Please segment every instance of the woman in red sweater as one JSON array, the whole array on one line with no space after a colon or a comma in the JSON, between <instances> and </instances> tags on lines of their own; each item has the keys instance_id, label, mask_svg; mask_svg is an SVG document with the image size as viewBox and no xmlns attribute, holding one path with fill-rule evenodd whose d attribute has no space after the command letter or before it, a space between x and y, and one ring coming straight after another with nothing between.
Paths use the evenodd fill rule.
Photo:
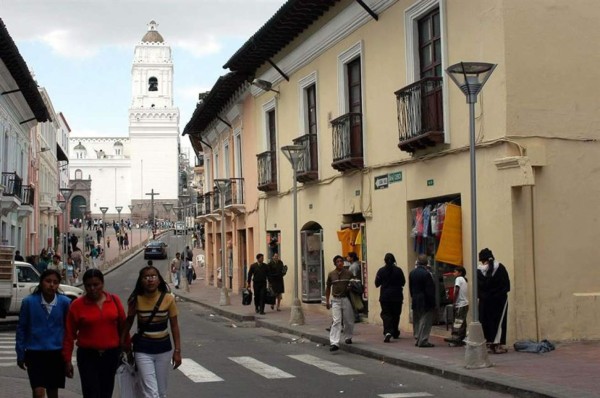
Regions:
<instances>
[{"instance_id":1,"label":"woman in red sweater","mask_svg":"<svg viewBox=\"0 0 600 398\"><path fill-rule=\"evenodd\" d=\"M66 376L73 378L73 366L71 360L75 340L77 340L77 363L81 381L83 398L111 398L113 393L115 374L120 362L120 336L126 316L120 299L116 296L104 291L104 277L101 271L97 269L88 269L83 276L83 282L86 294L76 299L71 305L66 324L63 346L63 355L66 365Z\"/></svg>"}]
</instances>

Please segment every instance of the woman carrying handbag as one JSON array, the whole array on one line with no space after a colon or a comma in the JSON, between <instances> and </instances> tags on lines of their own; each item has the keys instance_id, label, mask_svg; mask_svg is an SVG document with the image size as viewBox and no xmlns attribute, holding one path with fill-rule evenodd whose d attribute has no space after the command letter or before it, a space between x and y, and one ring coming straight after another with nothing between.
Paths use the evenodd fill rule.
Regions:
<instances>
[{"instance_id":1,"label":"woman carrying handbag","mask_svg":"<svg viewBox=\"0 0 600 398\"><path fill-rule=\"evenodd\" d=\"M174 297L169 291L166 283L157 268L152 265L152 261L148 261L148 265L141 269L134 290L128 300L128 312L123 333L121 339L124 351L129 352L133 351L143 398L166 397L169 366L175 369L182 364L180 334L177 317L178 313ZM137 315L138 332L132 337L133 348L127 341L130 329ZM150 329L152 333L147 333Z\"/></svg>"}]
</instances>

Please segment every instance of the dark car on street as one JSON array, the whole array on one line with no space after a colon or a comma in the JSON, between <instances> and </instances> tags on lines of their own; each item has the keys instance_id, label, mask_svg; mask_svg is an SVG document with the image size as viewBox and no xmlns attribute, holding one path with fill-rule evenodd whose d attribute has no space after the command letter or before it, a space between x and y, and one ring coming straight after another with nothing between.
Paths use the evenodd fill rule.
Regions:
<instances>
[{"instance_id":1,"label":"dark car on street","mask_svg":"<svg viewBox=\"0 0 600 398\"><path fill-rule=\"evenodd\" d=\"M167 244L162 241L151 241L145 246L144 253L144 259L167 259L168 257L167 248Z\"/></svg>"}]
</instances>

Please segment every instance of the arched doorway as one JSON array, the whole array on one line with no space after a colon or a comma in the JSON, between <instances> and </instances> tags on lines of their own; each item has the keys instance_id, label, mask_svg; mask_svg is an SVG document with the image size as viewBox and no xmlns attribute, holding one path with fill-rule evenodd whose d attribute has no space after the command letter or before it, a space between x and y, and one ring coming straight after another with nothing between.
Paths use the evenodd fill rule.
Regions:
<instances>
[{"instance_id":1,"label":"arched doorway","mask_svg":"<svg viewBox=\"0 0 600 398\"><path fill-rule=\"evenodd\" d=\"M79 219L83 220L85 219L84 214L80 208L81 204L82 205L88 206L87 205L86 199L82 196L78 195L74 197L73 197L71 201L70 221L71 220L75 219Z\"/></svg>"},{"instance_id":2,"label":"arched doorway","mask_svg":"<svg viewBox=\"0 0 600 398\"><path fill-rule=\"evenodd\" d=\"M301 243L302 281L302 301L308 303L320 303L324 301L325 284L323 250L323 230L320 224L312 221L305 224L301 229Z\"/></svg>"}]
</instances>

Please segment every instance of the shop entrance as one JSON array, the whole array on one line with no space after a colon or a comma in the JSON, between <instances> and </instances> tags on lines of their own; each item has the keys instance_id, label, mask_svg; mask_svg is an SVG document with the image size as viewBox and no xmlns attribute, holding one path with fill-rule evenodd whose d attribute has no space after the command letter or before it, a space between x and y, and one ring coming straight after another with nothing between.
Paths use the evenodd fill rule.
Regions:
<instances>
[{"instance_id":1,"label":"shop entrance","mask_svg":"<svg viewBox=\"0 0 600 398\"><path fill-rule=\"evenodd\" d=\"M313 222L309 222L302 227L300 236L301 240L300 245L302 269L302 301L306 303L321 303L324 299L324 293L325 289L324 282L324 268L322 240L323 234L323 230L319 223Z\"/></svg>"},{"instance_id":2,"label":"shop entrance","mask_svg":"<svg viewBox=\"0 0 600 398\"><path fill-rule=\"evenodd\" d=\"M452 272L455 266L463 265L462 253L461 220L461 195L449 195L409 202L407 206L410 212L411 225L409 231L412 251L409 255L409 264L414 264L418 255L423 254L428 256L431 271L435 284L437 317L433 321L437 324L443 323L447 325L452 321L452 311L446 307L453 303L454 279ZM413 270L411 265L409 271ZM443 249L439 250L442 244Z\"/></svg>"}]
</instances>

